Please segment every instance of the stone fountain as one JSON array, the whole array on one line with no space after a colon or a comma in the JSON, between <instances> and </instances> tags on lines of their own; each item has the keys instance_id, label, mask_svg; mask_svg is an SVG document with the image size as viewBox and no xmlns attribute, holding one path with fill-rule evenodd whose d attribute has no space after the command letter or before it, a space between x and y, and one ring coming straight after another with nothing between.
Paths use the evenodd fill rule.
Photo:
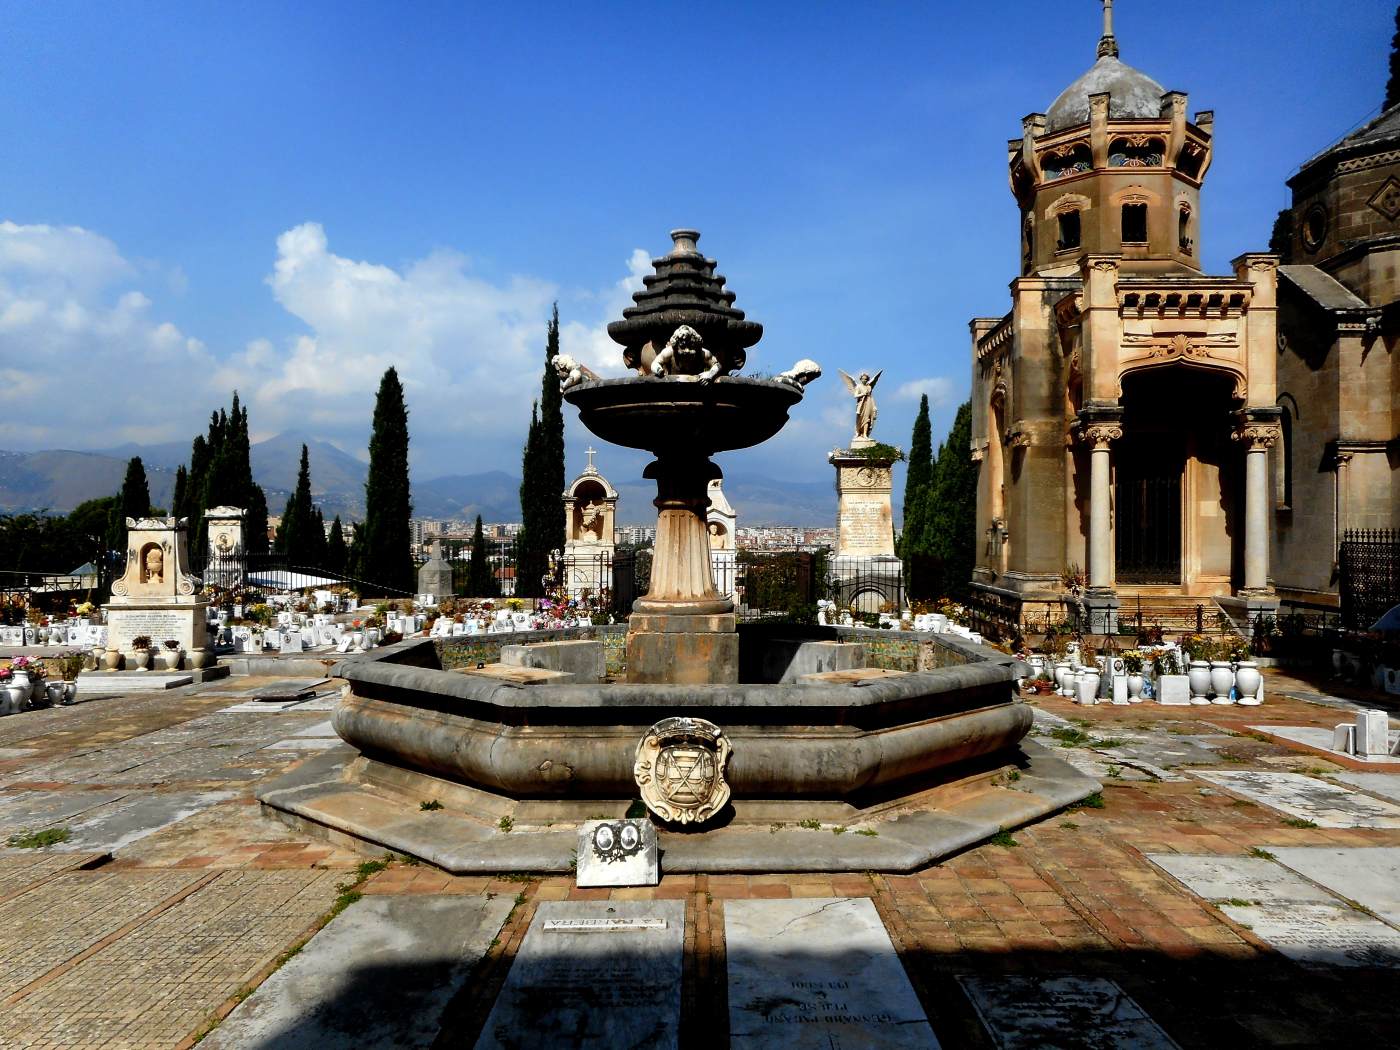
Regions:
<instances>
[{"instance_id":1,"label":"stone fountain","mask_svg":"<svg viewBox=\"0 0 1400 1050\"><path fill-rule=\"evenodd\" d=\"M882 667L869 654L890 649L892 632L765 624L737 628L734 605L714 588L706 522L709 482L722 476L714 455L759 444L778 434L820 368L808 359L770 380L736 375L763 329L737 309L714 260L699 253L697 232L679 229L621 319L608 327L633 375L607 380L562 354L555 362L564 397L598 438L655 456L643 474L657 484L657 529L650 588L635 604L626 629L626 670L620 681L583 681L525 658L517 666L491 665L443 640L413 639L345 661L334 672L349 683L332 723L349 747L319 756L258 793L267 811L296 824L419 857L451 871L566 870L573 862L577 822L601 814L620 817L640 797L660 831L662 867L670 871L910 870L1097 791L1100 785L1028 740L1032 711L1015 697L1016 662L995 651L945 638L902 641L909 669ZM582 628L565 640L513 646L527 656L599 642L607 628ZM812 821L862 828L864 836L812 836ZM421 811L424 800L439 800L445 811Z\"/></svg>"}]
</instances>

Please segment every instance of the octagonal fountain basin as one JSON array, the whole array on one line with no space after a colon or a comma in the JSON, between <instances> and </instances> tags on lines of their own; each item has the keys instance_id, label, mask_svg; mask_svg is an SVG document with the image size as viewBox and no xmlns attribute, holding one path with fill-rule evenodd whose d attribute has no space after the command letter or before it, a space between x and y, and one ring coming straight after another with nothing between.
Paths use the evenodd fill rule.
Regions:
<instances>
[{"instance_id":1,"label":"octagonal fountain basin","mask_svg":"<svg viewBox=\"0 0 1400 1050\"><path fill-rule=\"evenodd\" d=\"M724 772L733 796L714 821L681 829L658 823L665 871L910 870L1089 795L1101 785L1025 738L1032 724L1032 709L1014 697L1014 661L971 645L955 655L965 662L920 673L865 668L805 675L798 681L693 686L648 684L524 685L443 669L439 650L430 639L414 639L343 662L335 671L349 683L332 721L347 747L322 754L258 793L265 809L291 822L418 857L451 871L563 871L573 864L577 823L596 816L623 816L639 795L633 772L638 745L661 719L690 715L719 725L733 749ZM791 643L745 631L749 667L772 665L758 649ZM863 835L813 835L814 827L850 829Z\"/></svg>"}]
</instances>

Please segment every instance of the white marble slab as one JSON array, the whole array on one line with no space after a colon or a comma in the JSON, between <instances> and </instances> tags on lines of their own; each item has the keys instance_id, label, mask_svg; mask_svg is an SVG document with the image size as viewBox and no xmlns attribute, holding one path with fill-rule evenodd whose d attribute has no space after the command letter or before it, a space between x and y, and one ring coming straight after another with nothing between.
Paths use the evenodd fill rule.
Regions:
<instances>
[{"instance_id":1,"label":"white marble slab","mask_svg":"<svg viewBox=\"0 0 1400 1050\"><path fill-rule=\"evenodd\" d=\"M1280 862L1313 882L1324 886L1341 897L1359 904L1393 925L1400 927L1400 847L1369 847L1347 848L1321 847L1277 847L1272 850Z\"/></svg>"},{"instance_id":2,"label":"white marble slab","mask_svg":"<svg viewBox=\"0 0 1400 1050\"><path fill-rule=\"evenodd\" d=\"M508 897L414 896L369 896L338 916L226 1018L200 1045L210 1050L243 1050L258 1047L286 1050L357 1050L368 1047L426 1048L437 1038L443 1011L502 926L513 905Z\"/></svg>"},{"instance_id":3,"label":"white marble slab","mask_svg":"<svg viewBox=\"0 0 1400 1050\"><path fill-rule=\"evenodd\" d=\"M1333 775L1335 779L1357 787L1366 792L1396 802L1400 802L1400 776L1395 773L1365 772L1346 772Z\"/></svg>"},{"instance_id":4,"label":"white marble slab","mask_svg":"<svg viewBox=\"0 0 1400 1050\"><path fill-rule=\"evenodd\" d=\"M332 748L342 743L339 737L324 738L320 737L294 737L267 745L261 750L320 750Z\"/></svg>"},{"instance_id":5,"label":"white marble slab","mask_svg":"<svg viewBox=\"0 0 1400 1050\"><path fill-rule=\"evenodd\" d=\"M324 720L293 734L294 737L318 737L329 738L337 736L330 720Z\"/></svg>"},{"instance_id":6,"label":"white marble slab","mask_svg":"<svg viewBox=\"0 0 1400 1050\"><path fill-rule=\"evenodd\" d=\"M731 900L725 906L731 1048L806 1050L856 1047L892 1050L940 1046L871 899L867 898L802 898L787 900Z\"/></svg>"},{"instance_id":7,"label":"white marble slab","mask_svg":"<svg viewBox=\"0 0 1400 1050\"><path fill-rule=\"evenodd\" d=\"M1373 916L1360 911L1289 870L1261 857L1186 857L1179 855L1149 855L1149 859L1172 874L1198 895L1211 899L1226 916L1246 927L1285 956L1308 965L1400 969L1400 932ZM1267 873L1260 865L1268 865L1276 870Z\"/></svg>"},{"instance_id":8,"label":"white marble slab","mask_svg":"<svg viewBox=\"0 0 1400 1050\"><path fill-rule=\"evenodd\" d=\"M518 1050L525 1047L568 1047L580 1050L612 1050L617 1047L642 1047L673 1050L678 1046L684 930L684 901L547 901L540 904L476 1045L477 1050ZM604 920L612 918L662 919L665 928L646 927L602 933L544 929L549 920Z\"/></svg>"},{"instance_id":9,"label":"white marble slab","mask_svg":"<svg viewBox=\"0 0 1400 1050\"><path fill-rule=\"evenodd\" d=\"M1334 747L1334 729L1327 728L1266 725L1264 726L1248 726L1251 730L1293 742L1331 754L1337 753ZM1373 756L1355 755L1346 755L1347 758L1368 763L1400 765L1400 758L1382 755Z\"/></svg>"},{"instance_id":10,"label":"white marble slab","mask_svg":"<svg viewBox=\"0 0 1400 1050\"><path fill-rule=\"evenodd\" d=\"M658 848L656 832L649 820L641 819L588 820L579 828L577 849L576 886L583 887L652 886L659 884Z\"/></svg>"},{"instance_id":11,"label":"white marble slab","mask_svg":"<svg viewBox=\"0 0 1400 1050\"><path fill-rule=\"evenodd\" d=\"M1228 789L1277 810L1326 828L1400 828L1400 806L1301 774L1275 771L1218 771L1192 771L1195 776Z\"/></svg>"},{"instance_id":12,"label":"white marble slab","mask_svg":"<svg viewBox=\"0 0 1400 1050\"><path fill-rule=\"evenodd\" d=\"M1176 1050L1177 1044L1115 982L1101 978L1070 975L1048 976L961 976L957 978L999 1050L1042 1050L1048 1048L1089 1048L1096 1050Z\"/></svg>"}]
</instances>

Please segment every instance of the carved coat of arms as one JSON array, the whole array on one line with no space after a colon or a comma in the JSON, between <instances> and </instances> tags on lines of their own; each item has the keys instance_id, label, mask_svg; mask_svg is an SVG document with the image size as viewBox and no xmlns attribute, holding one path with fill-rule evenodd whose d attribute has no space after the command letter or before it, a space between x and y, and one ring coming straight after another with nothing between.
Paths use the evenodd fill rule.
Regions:
<instances>
[{"instance_id":1,"label":"carved coat of arms","mask_svg":"<svg viewBox=\"0 0 1400 1050\"><path fill-rule=\"evenodd\" d=\"M721 728L704 719L682 716L664 719L653 726L640 741L636 753L634 774L642 800L649 810L665 821L678 824L702 823L717 814L728 802L731 792L724 776L726 764L732 748Z\"/></svg>"}]
</instances>

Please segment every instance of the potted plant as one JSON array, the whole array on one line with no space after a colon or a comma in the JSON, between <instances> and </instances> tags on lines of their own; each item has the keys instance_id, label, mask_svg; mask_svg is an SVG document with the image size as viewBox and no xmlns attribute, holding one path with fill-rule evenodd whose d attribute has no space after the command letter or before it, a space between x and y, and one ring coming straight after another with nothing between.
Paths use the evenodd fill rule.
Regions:
<instances>
[{"instance_id":1,"label":"potted plant","mask_svg":"<svg viewBox=\"0 0 1400 1050\"><path fill-rule=\"evenodd\" d=\"M1085 642L1081 644L1080 657L1082 668L1076 690L1075 698L1077 702L1091 705L1096 702L1101 676L1101 671L1097 662L1097 653L1089 643Z\"/></svg>"},{"instance_id":2,"label":"potted plant","mask_svg":"<svg viewBox=\"0 0 1400 1050\"><path fill-rule=\"evenodd\" d=\"M1232 692L1235 682L1235 677L1232 659L1233 655L1231 643L1223 637L1219 642L1213 646L1209 664L1211 689L1214 694L1213 703L1217 705L1229 705L1234 703Z\"/></svg>"},{"instance_id":3,"label":"potted plant","mask_svg":"<svg viewBox=\"0 0 1400 1050\"><path fill-rule=\"evenodd\" d=\"M66 706L71 705L75 702L78 676L85 668L86 656L81 652L76 651L59 655L59 662L62 679L62 692L61 703Z\"/></svg>"},{"instance_id":4,"label":"potted plant","mask_svg":"<svg viewBox=\"0 0 1400 1050\"><path fill-rule=\"evenodd\" d=\"M181 642L177 639L168 639L164 642L165 652L160 654L160 666L162 670L174 671L179 668L183 654L181 650Z\"/></svg>"},{"instance_id":5,"label":"potted plant","mask_svg":"<svg viewBox=\"0 0 1400 1050\"><path fill-rule=\"evenodd\" d=\"M1133 648L1123 651L1122 658L1127 678L1127 684L1128 697L1130 701L1140 699L1144 682L1143 678L1144 656L1140 649Z\"/></svg>"},{"instance_id":6,"label":"potted plant","mask_svg":"<svg viewBox=\"0 0 1400 1050\"><path fill-rule=\"evenodd\" d=\"M148 668L150 661L151 637L144 635L133 637L131 644L131 650L127 658L128 669L142 671Z\"/></svg>"}]
</instances>

